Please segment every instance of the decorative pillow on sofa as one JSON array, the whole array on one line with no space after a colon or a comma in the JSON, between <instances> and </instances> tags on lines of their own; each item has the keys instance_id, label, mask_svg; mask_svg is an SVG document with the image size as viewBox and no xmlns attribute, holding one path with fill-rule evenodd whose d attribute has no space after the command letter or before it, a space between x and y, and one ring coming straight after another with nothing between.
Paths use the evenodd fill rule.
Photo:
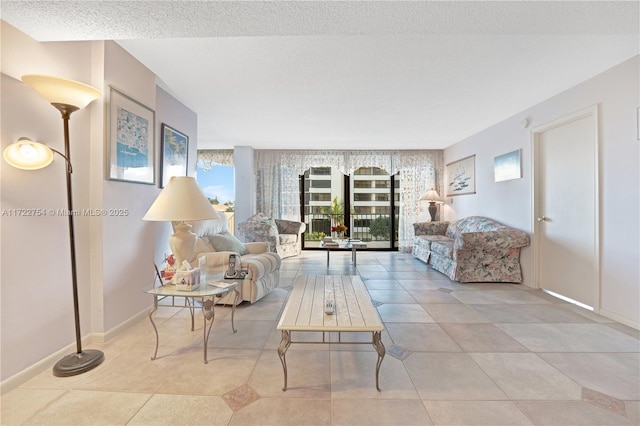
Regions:
<instances>
[{"instance_id":1,"label":"decorative pillow on sofa","mask_svg":"<svg viewBox=\"0 0 640 426\"><path fill-rule=\"evenodd\" d=\"M261 219L261 222L274 227L277 227L277 225L274 219L269 217L268 217Z\"/></svg>"},{"instance_id":2,"label":"decorative pillow on sofa","mask_svg":"<svg viewBox=\"0 0 640 426\"><path fill-rule=\"evenodd\" d=\"M222 232L214 235L207 236L211 245L215 251L232 251L242 255L248 254L248 250L246 248L243 243L230 233L227 230Z\"/></svg>"}]
</instances>

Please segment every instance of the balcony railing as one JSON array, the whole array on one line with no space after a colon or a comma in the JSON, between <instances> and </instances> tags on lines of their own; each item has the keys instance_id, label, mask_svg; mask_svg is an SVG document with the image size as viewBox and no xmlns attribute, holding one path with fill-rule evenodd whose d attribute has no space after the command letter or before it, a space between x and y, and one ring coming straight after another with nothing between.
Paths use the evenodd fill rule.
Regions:
<instances>
[{"instance_id":1,"label":"balcony railing","mask_svg":"<svg viewBox=\"0 0 640 426\"><path fill-rule=\"evenodd\" d=\"M359 239L365 242L379 242L390 241L390 214L351 214L351 219L349 224L345 224L348 228L347 234L350 238ZM331 236L331 230L332 222L330 216L325 214L308 214L306 217L305 247L318 247L314 242L320 242L324 236ZM372 233L372 225L374 233Z\"/></svg>"}]
</instances>

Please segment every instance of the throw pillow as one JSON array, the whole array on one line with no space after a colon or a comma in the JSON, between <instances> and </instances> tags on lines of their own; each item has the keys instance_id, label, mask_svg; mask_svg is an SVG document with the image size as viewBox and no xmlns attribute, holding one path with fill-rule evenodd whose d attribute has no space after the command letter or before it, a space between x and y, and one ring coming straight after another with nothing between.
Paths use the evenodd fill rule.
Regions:
<instances>
[{"instance_id":1,"label":"throw pillow","mask_svg":"<svg viewBox=\"0 0 640 426\"><path fill-rule=\"evenodd\" d=\"M208 236L209 241L215 251L230 251L235 252L241 255L248 254L248 250L246 248L243 243L230 233L226 231L224 231L218 234Z\"/></svg>"},{"instance_id":2,"label":"throw pillow","mask_svg":"<svg viewBox=\"0 0 640 426\"><path fill-rule=\"evenodd\" d=\"M269 225L275 227L277 227L275 220L272 218L269 217L262 219L261 222Z\"/></svg>"}]
</instances>

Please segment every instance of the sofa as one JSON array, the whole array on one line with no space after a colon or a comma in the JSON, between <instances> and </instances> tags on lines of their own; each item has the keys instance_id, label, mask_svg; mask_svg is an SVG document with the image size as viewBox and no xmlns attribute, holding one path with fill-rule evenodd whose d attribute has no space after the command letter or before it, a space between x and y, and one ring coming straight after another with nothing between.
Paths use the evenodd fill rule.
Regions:
<instances>
[{"instance_id":1,"label":"sofa","mask_svg":"<svg viewBox=\"0 0 640 426\"><path fill-rule=\"evenodd\" d=\"M197 235L195 252L191 259L188 259L192 267L200 267L202 272L221 276L228 266L230 254L236 254L240 260L236 265L236 270L245 270L247 274L240 287L240 301L256 302L268 294L271 290L279 285L281 258L277 253L270 252L268 244L264 242L243 243L229 232L227 216L222 212L216 211L217 219L198 221L187 221L192 227L191 231ZM232 304L235 295L233 292L218 301L217 303Z\"/></svg>"},{"instance_id":2,"label":"sofa","mask_svg":"<svg viewBox=\"0 0 640 426\"><path fill-rule=\"evenodd\" d=\"M460 282L497 282L522 283L520 259L520 249L530 244L528 233L504 225L489 218L478 216L472 216L451 222L420 222L414 224L414 235L413 256L423 261L436 270L446 275L452 280Z\"/></svg>"},{"instance_id":3,"label":"sofa","mask_svg":"<svg viewBox=\"0 0 640 426\"><path fill-rule=\"evenodd\" d=\"M300 255L302 248L302 235L306 228L306 224L302 222L279 219L274 219L269 216L259 212L238 224L238 232L243 237L245 242L265 242L269 244L270 251L275 252L282 258Z\"/></svg>"}]
</instances>

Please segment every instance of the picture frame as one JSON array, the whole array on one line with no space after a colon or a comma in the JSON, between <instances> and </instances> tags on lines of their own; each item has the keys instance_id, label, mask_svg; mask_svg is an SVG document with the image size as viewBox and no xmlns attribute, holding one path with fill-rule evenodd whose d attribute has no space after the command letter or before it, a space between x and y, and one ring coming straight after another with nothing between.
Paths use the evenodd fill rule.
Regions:
<instances>
[{"instance_id":1,"label":"picture frame","mask_svg":"<svg viewBox=\"0 0 640 426\"><path fill-rule=\"evenodd\" d=\"M162 122L161 129L161 172L160 183L162 188L164 188L172 176L187 176L187 166L188 154L189 136Z\"/></svg>"},{"instance_id":2,"label":"picture frame","mask_svg":"<svg viewBox=\"0 0 640 426\"><path fill-rule=\"evenodd\" d=\"M107 171L109 180L146 184L155 184L155 111L116 89L110 86L109 95L108 122L108 164Z\"/></svg>"},{"instance_id":3,"label":"picture frame","mask_svg":"<svg viewBox=\"0 0 640 426\"><path fill-rule=\"evenodd\" d=\"M445 174L446 178L446 197L471 194L476 194L475 185L475 155L472 155L450 163L445 166L446 170Z\"/></svg>"},{"instance_id":4,"label":"picture frame","mask_svg":"<svg viewBox=\"0 0 640 426\"><path fill-rule=\"evenodd\" d=\"M499 182L522 178L521 163L521 150L519 149L508 153L494 157L494 178L495 182Z\"/></svg>"}]
</instances>

